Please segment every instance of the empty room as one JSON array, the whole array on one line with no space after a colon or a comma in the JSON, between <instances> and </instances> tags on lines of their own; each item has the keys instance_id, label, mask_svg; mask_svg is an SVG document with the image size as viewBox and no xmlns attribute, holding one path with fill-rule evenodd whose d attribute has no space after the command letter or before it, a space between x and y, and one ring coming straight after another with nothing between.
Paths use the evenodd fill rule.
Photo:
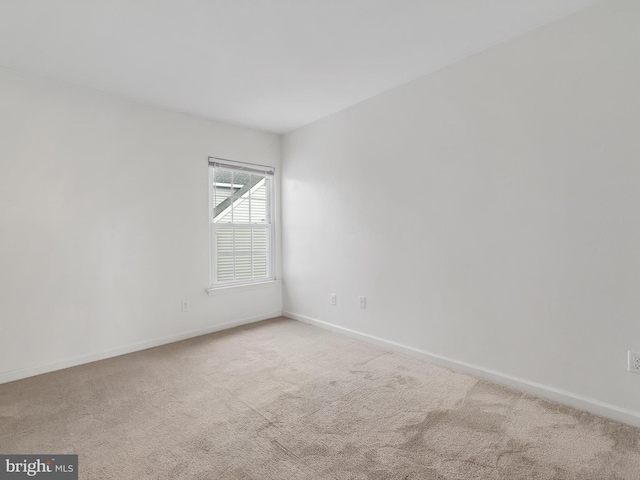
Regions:
<instances>
[{"instance_id":1,"label":"empty room","mask_svg":"<svg viewBox=\"0 0 640 480\"><path fill-rule=\"evenodd\" d=\"M0 479L383 480L640 480L640 1L621 0L0 0Z\"/></svg>"}]
</instances>

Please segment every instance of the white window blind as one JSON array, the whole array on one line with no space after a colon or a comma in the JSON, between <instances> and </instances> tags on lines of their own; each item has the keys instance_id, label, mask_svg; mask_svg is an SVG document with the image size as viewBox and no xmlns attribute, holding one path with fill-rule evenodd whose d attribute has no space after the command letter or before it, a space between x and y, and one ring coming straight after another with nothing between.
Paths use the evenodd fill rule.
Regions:
<instances>
[{"instance_id":1,"label":"white window blind","mask_svg":"<svg viewBox=\"0 0 640 480\"><path fill-rule=\"evenodd\" d=\"M211 285L251 283L273 279L273 255L272 248L273 238L272 212L273 182L274 168L210 158L209 163L211 244Z\"/></svg>"}]
</instances>

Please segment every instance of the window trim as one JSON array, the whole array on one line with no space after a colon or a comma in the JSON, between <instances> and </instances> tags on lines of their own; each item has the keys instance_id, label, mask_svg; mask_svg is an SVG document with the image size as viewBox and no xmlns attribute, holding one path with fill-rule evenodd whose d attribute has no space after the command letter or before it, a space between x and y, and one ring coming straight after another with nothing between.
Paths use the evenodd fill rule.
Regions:
<instances>
[{"instance_id":1,"label":"window trim","mask_svg":"<svg viewBox=\"0 0 640 480\"><path fill-rule=\"evenodd\" d=\"M238 284L234 285L224 284L217 286L213 286L205 290L209 296L213 296L230 293L237 293L271 287L274 287L281 284L281 280L277 279L273 279L269 280L256 281L251 283Z\"/></svg>"},{"instance_id":2,"label":"window trim","mask_svg":"<svg viewBox=\"0 0 640 480\"><path fill-rule=\"evenodd\" d=\"M207 291L210 296L213 292L232 289L234 291L242 290L237 287L246 287L257 288L279 282L276 278L275 252L276 248L275 219L275 187L275 167L229 160L216 157L208 157L208 189L209 257L209 287ZM267 277L226 282L217 282L217 266L214 246L215 236L215 229L212 214L214 210L213 187L213 172L216 167L226 169L235 170L262 175L269 178L270 187L266 189L266 214L269 222L262 224L238 224L237 227L250 229L261 228L267 230L268 247L266 256L267 268ZM235 225L233 224L220 224L224 225Z\"/></svg>"}]
</instances>

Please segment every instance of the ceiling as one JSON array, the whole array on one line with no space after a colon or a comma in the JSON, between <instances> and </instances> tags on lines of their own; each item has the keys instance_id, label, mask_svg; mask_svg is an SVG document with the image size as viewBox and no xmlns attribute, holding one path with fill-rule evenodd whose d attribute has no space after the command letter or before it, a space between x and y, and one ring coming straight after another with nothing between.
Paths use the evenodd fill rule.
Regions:
<instances>
[{"instance_id":1,"label":"ceiling","mask_svg":"<svg viewBox=\"0 0 640 480\"><path fill-rule=\"evenodd\" d=\"M0 0L0 66L107 92L160 107L278 133L287 132L442 67L479 50L582 8L595 0L54 0Z\"/></svg>"}]
</instances>

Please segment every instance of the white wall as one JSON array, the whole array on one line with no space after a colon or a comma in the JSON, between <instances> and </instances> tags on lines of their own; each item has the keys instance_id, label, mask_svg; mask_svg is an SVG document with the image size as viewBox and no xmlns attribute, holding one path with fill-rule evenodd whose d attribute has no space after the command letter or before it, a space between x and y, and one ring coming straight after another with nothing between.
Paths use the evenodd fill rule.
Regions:
<instances>
[{"instance_id":1,"label":"white wall","mask_svg":"<svg viewBox=\"0 0 640 480\"><path fill-rule=\"evenodd\" d=\"M481 375L493 371L512 384L538 386L552 397L591 403L595 410L634 422L640 419L640 376L626 372L627 349L640 350L640 71L640 3L621 0L602 3L542 29L530 32L287 135L284 140L283 189L284 309L298 318L318 320L475 367ZM358 294L368 297L367 310L358 309ZM338 294L338 307L328 304L331 292Z\"/></svg>"},{"instance_id":2,"label":"white wall","mask_svg":"<svg viewBox=\"0 0 640 480\"><path fill-rule=\"evenodd\" d=\"M280 286L209 297L204 290L209 286L208 155L280 167L280 137L273 135L160 110L88 91L0 70L0 382L157 343L217 328L224 324L278 315L282 307ZM190 312L180 313L181 300L190 301Z\"/></svg>"}]
</instances>

